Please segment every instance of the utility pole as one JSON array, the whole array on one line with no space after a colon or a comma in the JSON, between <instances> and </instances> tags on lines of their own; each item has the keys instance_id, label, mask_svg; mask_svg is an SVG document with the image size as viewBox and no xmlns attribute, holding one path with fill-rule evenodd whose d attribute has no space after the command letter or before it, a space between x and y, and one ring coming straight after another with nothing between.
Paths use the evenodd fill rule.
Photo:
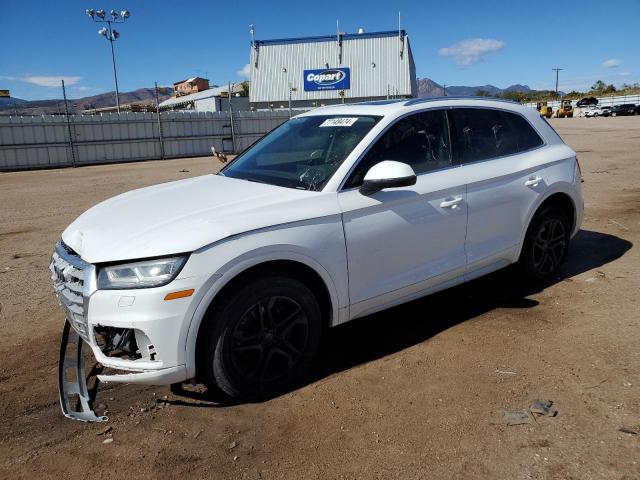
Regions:
<instances>
[{"instance_id":1,"label":"utility pole","mask_svg":"<svg viewBox=\"0 0 640 480\"><path fill-rule=\"evenodd\" d=\"M443 84L443 96L447 97L445 96L447 96L446 91L446 89L447 85L445 84Z\"/></svg>"},{"instance_id":2,"label":"utility pole","mask_svg":"<svg viewBox=\"0 0 640 480\"><path fill-rule=\"evenodd\" d=\"M74 148L72 132L69 115L67 99L66 90L65 86L64 79L61 80L63 93L65 110L65 117L67 125L69 138L69 145L71 153L71 163L74 168L76 165Z\"/></svg>"},{"instance_id":3,"label":"utility pole","mask_svg":"<svg viewBox=\"0 0 640 480\"><path fill-rule=\"evenodd\" d=\"M232 98L233 84L229 82L228 85L228 92L229 112L231 129L232 143L232 148L234 155L236 152L235 130L234 121L232 103ZM289 115L291 118L291 111Z\"/></svg>"},{"instance_id":4,"label":"utility pole","mask_svg":"<svg viewBox=\"0 0 640 480\"><path fill-rule=\"evenodd\" d=\"M563 70L563 68L556 67L556 68L551 69L556 72L556 77L555 90L556 98L558 98L558 85L559 75L559 71Z\"/></svg>"},{"instance_id":5,"label":"utility pole","mask_svg":"<svg viewBox=\"0 0 640 480\"><path fill-rule=\"evenodd\" d=\"M161 159L164 160L165 158L163 134L159 106L159 94L158 89L157 82L153 82L155 83L155 90L156 110L157 122L159 135L160 151Z\"/></svg>"}]
</instances>

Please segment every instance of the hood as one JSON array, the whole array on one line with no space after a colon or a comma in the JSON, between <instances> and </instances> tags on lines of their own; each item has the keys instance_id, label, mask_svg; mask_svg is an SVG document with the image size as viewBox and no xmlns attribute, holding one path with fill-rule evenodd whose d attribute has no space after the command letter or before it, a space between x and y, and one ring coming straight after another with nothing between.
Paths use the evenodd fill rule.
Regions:
<instances>
[{"instance_id":1,"label":"hood","mask_svg":"<svg viewBox=\"0 0 640 480\"><path fill-rule=\"evenodd\" d=\"M252 182L215 175L207 175L134 190L109 199L91 208L75 220L62 234L63 241L89 263L120 261L189 252L236 234L276 225L331 215L338 212L336 192L312 192Z\"/></svg>"}]
</instances>

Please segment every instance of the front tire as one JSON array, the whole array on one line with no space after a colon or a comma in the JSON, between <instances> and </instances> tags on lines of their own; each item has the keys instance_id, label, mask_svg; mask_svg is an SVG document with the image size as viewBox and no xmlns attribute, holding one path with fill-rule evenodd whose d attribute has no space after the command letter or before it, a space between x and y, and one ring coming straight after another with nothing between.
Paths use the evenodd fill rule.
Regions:
<instances>
[{"instance_id":1,"label":"front tire","mask_svg":"<svg viewBox=\"0 0 640 480\"><path fill-rule=\"evenodd\" d=\"M281 393L296 383L307 371L317 352L323 327L321 308L315 295L304 283L289 277L274 274L252 279L222 299L205 318L199 341L199 367L204 381L214 392L223 394L235 400L268 398Z\"/></svg>"},{"instance_id":2,"label":"front tire","mask_svg":"<svg viewBox=\"0 0 640 480\"><path fill-rule=\"evenodd\" d=\"M522 271L529 279L535 282L545 282L555 277L566 258L570 239L570 223L564 211L556 207L552 206L537 212L532 221L526 234L519 262Z\"/></svg>"}]
</instances>

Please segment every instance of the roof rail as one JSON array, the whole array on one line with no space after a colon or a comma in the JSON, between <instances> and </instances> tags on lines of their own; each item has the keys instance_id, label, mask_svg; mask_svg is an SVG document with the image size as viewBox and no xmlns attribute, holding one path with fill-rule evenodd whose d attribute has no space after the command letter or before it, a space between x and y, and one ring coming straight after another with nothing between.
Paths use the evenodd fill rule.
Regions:
<instances>
[{"instance_id":1,"label":"roof rail","mask_svg":"<svg viewBox=\"0 0 640 480\"><path fill-rule=\"evenodd\" d=\"M405 98L403 99L394 99L374 100L366 101L350 103L344 105L384 105L404 102L408 99Z\"/></svg>"},{"instance_id":2,"label":"roof rail","mask_svg":"<svg viewBox=\"0 0 640 480\"><path fill-rule=\"evenodd\" d=\"M492 97L474 96L441 96L439 97L431 97L415 98L407 101L404 105L409 106L425 103L437 101L450 100L474 100L495 101L516 104L520 105L520 103L512 100Z\"/></svg>"}]
</instances>

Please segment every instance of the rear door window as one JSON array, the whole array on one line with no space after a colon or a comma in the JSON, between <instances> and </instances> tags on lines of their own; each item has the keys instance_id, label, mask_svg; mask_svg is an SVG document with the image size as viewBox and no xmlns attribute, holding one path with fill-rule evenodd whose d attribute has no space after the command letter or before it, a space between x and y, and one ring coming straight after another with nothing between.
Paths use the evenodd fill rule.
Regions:
<instances>
[{"instance_id":1,"label":"rear door window","mask_svg":"<svg viewBox=\"0 0 640 480\"><path fill-rule=\"evenodd\" d=\"M467 163L506 156L526 151L541 145L543 141L527 120L519 115L495 109L467 108L456 108L449 112L451 123L451 132L457 154L457 163Z\"/></svg>"}]
</instances>

